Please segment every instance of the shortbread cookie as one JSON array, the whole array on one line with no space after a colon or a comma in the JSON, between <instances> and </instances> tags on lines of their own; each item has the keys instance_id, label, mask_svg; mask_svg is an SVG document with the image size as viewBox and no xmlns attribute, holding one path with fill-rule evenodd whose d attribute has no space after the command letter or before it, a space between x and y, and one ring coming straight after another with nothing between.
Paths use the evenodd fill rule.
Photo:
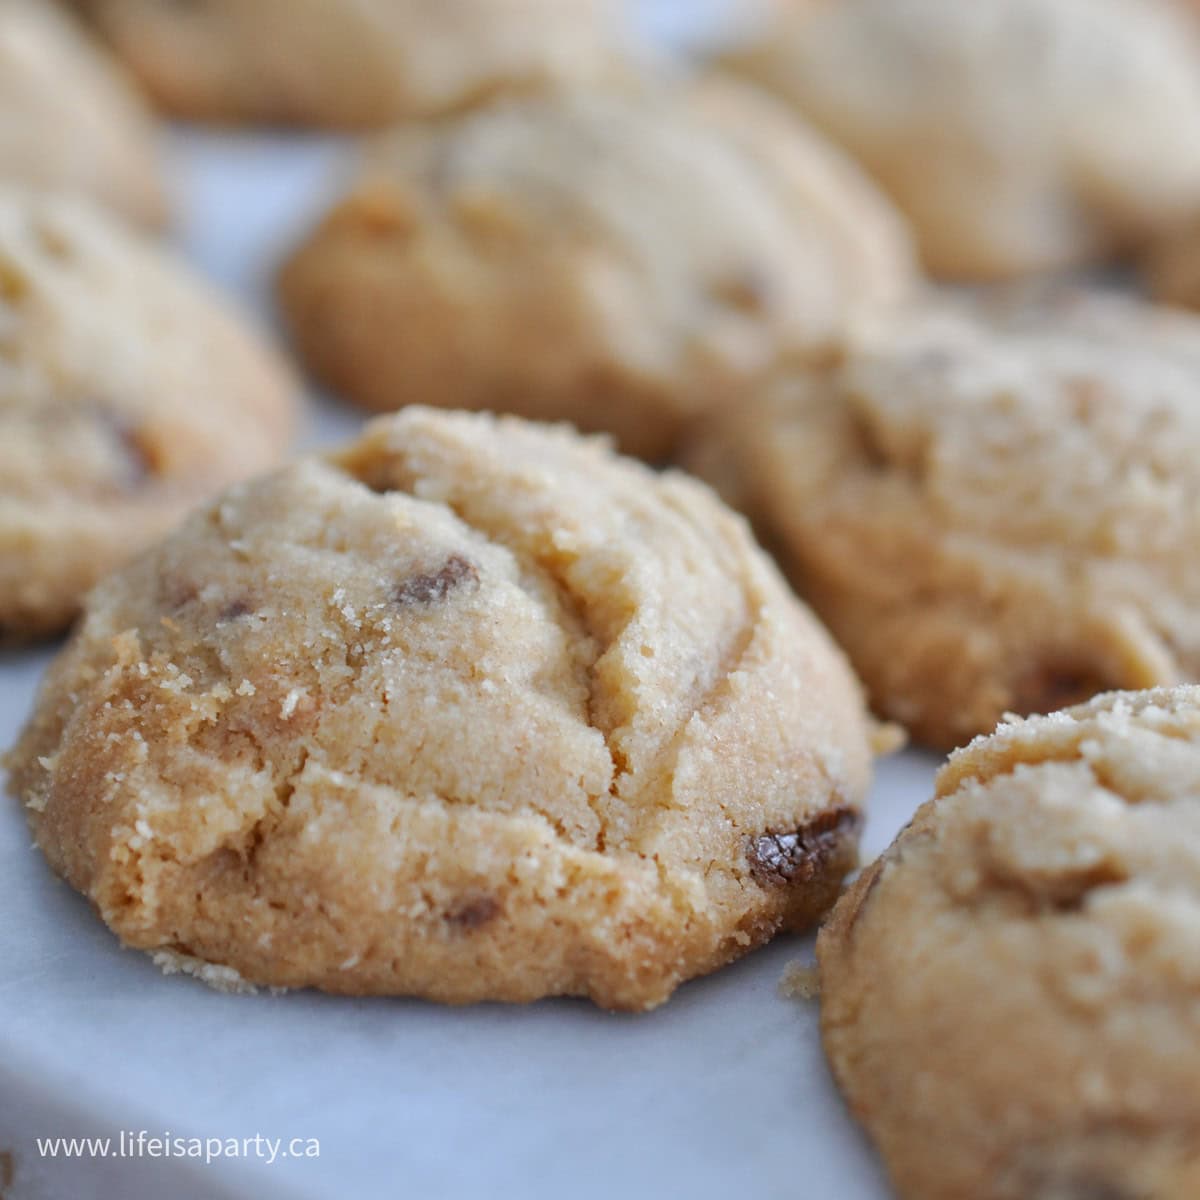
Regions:
<instances>
[{"instance_id":1,"label":"shortbread cookie","mask_svg":"<svg viewBox=\"0 0 1200 1200\"><path fill-rule=\"evenodd\" d=\"M56 632L74 616L81 596L98 578L171 527L190 508L230 482L274 464L290 441L295 402L292 376L281 361L180 264L82 203L9 190L0 192L0 639Z\"/></svg>"},{"instance_id":2,"label":"shortbread cookie","mask_svg":"<svg viewBox=\"0 0 1200 1200\"><path fill-rule=\"evenodd\" d=\"M0 0L0 182L81 193L144 225L161 225L167 213L156 154L152 121L139 95L120 71L64 12L47 0Z\"/></svg>"},{"instance_id":3,"label":"shortbread cookie","mask_svg":"<svg viewBox=\"0 0 1200 1200\"><path fill-rule=\"evenodd\" d=\"M732 65L794 102L804 114L858 157L912 221L927 267L943 277L989 279L1091 261L1123 248L1200 206L1200 55L1194 23L1165 0L825 0L782 15L759 45L739 53Z\"/></svg>"},{"instance_id":4,"label":"shortbread cookie","mask_svg":"<svg viewBox=\"0 0 1200 1200\"><path fill-rule=\"evenodd\" d=\"M896 215L854 167L774 104L736 85L715 84L686 94L585 94L504 104L439 125L404 129L378 145L361 180L285 266L280 293L302 355L328 385L368 407L388 411L410 402L510 412L612 432L626 451L654 459L669 452L686 420L713 403L739 398L743 386L784 354L815 354L833 340L856 305L891 301L912 285L911 247Z\"/></svg>"},{"instance_id":5,"label":"shortbread cookie","mask_svg":"<svg viewBox=\"0 0 1200 1200\"><path fill-rule=\"evenodd\" d=\"M1045 712L1110 689L1157 686L1200 678L1200 408L1200 320L1128 300L1076 292L1032 300L1019 292L1008 302L934 306L857 331L840 364L784 376L753 404L713 426L691 464L758 520L764 537L853 659L878 710L929 743L951 747L990 729L1005 712Z\"/></svg>"},{"instance_id":6,"label":"shortbread cookie","mask_svg":"<svg viewBox=\"0 0 1200 1200\"><path fill-rule=\"evenodd\" d=\"M851 1108L879 1149L901 1200L1192 1200L1200 1194L1200 797L1200 687L1107 695L1082 708L1026 721L1014 720L954 756L938 778L937 795L842 900L818 939L824 1047Z\"/></svg>"},{"instance_id":7,"label":"shortbread cookie","mask_svg":"<svg viewBox=\"0 0 1200 1200\"><path fill-rule=\"evenodd\" d=\"M96 24L164 108L176 115L204 120L261 122L340 127L379 127L400 119L447 114L505 93L608 77L620 52L616 0L206 0L202 3L165 3L161 0L72 0Z\"/></svg>"},{"instance_id":8,"label":"shortbread cookie","mask_svg":"<svg viewBox=\"0 0 1200 1200\"><path fill-rule=\"evenodd\" d=\"M868 732L857 684L825 633L792 596L739 522L696 482L616 459L602 444L520 422L415 408L372 425L358 443L235 489L91 595L85 620L51 673L10 765L40 847L129 946L180 955L207 978L355 993L406 993L454 1003L585 994L606 1007L641 1009L661 1003L678 984L824 912L853 862L869 767Z\"/></svg>"}]
</instances>

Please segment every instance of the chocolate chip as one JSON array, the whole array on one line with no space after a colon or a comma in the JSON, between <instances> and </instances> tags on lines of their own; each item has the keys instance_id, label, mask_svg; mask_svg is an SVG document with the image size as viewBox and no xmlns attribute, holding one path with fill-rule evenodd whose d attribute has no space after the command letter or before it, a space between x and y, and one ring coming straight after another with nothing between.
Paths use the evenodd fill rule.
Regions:
<instances>
[{"instance_id":1,"label":"chocolate chip","mask_svg":"<svg viewBox=\"0 0 1200 1200\"><path fill-rule=\"evenodd\" d=\"M452 592L468 584L478 582L478 569L466 559L458 555L452 555L438 571L414 576L402 582L395 590L394 600L401 605L430 604L442 601Z\"/></svg>"},{"instance_id":2,"label":"chocolate chip","mask_svg":"<svg viewBox=\"0 0 1200 1200\"><path fill-rule=\"evenodd\" d=\"M7 1189L13 1185L15 1174L15 1157L11 1151L1 1151L0 1156L0 1189ZM0 1200L3 1200L3 1194L0 1192Z\"/></svg>"},{"instance_id":3,"label":"chocolate chip","mask_svg":"<svg viewBox=\"0 0 1200 1200\"><path fill-rule=\"evenodd\" d=\"M720 277L711 287L710 293L714 300L722 306L750 316L762 315L770 306L773 289L768 274L754 266L745 266Z\"/></svg>"},{"instance_id":4,"label":"chocolate chip","mask_svg":"<svg viewBox=\"0 0 1200 1200\"><path fill-rule=\"evenodd\" d=\"M227 604L220 612L217 619L218 624L228 623L250 614L253 610L249 601L243 598L239 598Z\"/></svg>"},{"instance_id":5,"label":"chocolate chip","mask_svg":"<svg viewBox=\"0 0 1200 1200\"><path fill-rule=\"evenodd\" d=\"M159 589L162 604L170 611L177 612L196 600L199 595L199 586L193 581L189 579L176 579L172 577L161 578Z\"/></svg>"},{"instance_id":6,"label":"chocolate chip","mask_svg":"<svg viewBox=\"0 0 1200 1200\"><path fill-rule=\"evenodd\" d=\"M846 805L824 810L799 830L788 832L769 831L749 840L747 854L751 875L762 887L778 887L813 880L845 844L857 834L861 819L857 810Z\"/></svg>"},{"instance_id":7,"label":"chocolate chip","mask_svg":"<svg viewBox=\"0 0 1200 1200\"><path fill-rule=\"evenodd\" d=\"M132 491L144 485L156 472L156 463L139 429L124 418L104 408L96 407L93 411L97 422L102 425L110 440L120 450L121 472L118 482L124 490Z\"/></svg>"},{"instance_id":8,"label":"chocolate chip","mask_svg":"<svg viewBox=\"0 0 1200 1200\"><path fill-rule=\"evenodd\" d=\"M1035 667L1017 681L1010 707L1020 715L1049 713L1087 701L1096 695L1115 686L1089 666L1064 662L1050 662Z\"/></svg>"},{"instance_id":9,"label":"chocolate chip","mask_svg":"<svg viewBox=\"0 0 1200 1200\"><path fill-rule=\"evenodd\" d=\"M495 898L487 895L478 895L467 900L446 914L446 922L458 929L467 932L479 929L497 917L501 911L501 906Z\"/></svg>"}]
</instances>

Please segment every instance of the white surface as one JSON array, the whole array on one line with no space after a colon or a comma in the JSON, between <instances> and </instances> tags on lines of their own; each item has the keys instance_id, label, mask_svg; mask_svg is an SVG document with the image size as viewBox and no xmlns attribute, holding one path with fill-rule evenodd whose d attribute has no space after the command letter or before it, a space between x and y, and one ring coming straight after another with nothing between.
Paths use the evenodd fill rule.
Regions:
<instances>
[{"instance_id":1,"label":"white surface","mask_svg":"<svg viewBox=\"0 0 1200 1200\"><path fill-rule=\"evenodd\" d=\"M661 1010L643 1016L614 1016L573 1000L452 1010L413 1001L341 999L312 994L227 996L182 977L163 977L144 955L123 951L82 900L52 876L30 844L22 816L11 802L0 813L0 963L0 1149L15 1152L15 1186L5 1200L133 1200L137 1197L354 1198L358 1200L567 1196L580 1200L643 1197L882 1200L887 1194L874 1163L836 1097L819 1049L816 1006L781 998L776 987L787 962L811 955L811 939L786 939L709 978L685 985ZM69 1165L36 1158L34 1136L110 1135L141 1128L198 1137L318 1137L322 1157L266 1163L217 1162L207 1167L132 1161ZM882 765L872 801L866 851L880 850L929 791L932 760L910 752ZM0 741L11 744L47 654L10 654L0 661Z\"/></svg>"},{"instance_id":2,"label":"white surface","mask_svg":"<svg viewBox=\"0 0 1200 1200\"><path fill-rule=\"evenodd\" d=\"M185 978L165 978L142 956L122 951L80 898L52 877L35 851L15 803L0 807L0 1151L12 1151L16 1177L4 1200L287 1198L596 1197L772 1197L880 1200L887 1194L874 1162L839 1104L820 1054L815 1007L780 998L776 986L788 961L811 954L811 940L786 939L713 977L686 985L664 1009L639 1017L606 1015L581 1002L449 1010L416 1002L337 999L311 994L226 997ZM201 135L175 134L170 147L184 219L179 244L206 274L265 309L271 272L282 250L313 216L336 179L342 148L332 139ZM194 1165L143 1160L65 1162L38 1159L33 1137L103 1135L142 1129L188 1136L320 1138L321 1158ZM865 842L868 854L881 849L929 791L933 760L909 753L881 766ZM9 746L26 714L49 651L0 654L0 743ZM359 422L349 410L315 402L310 442L343 436Z\"/></svg>"}]
</instances>

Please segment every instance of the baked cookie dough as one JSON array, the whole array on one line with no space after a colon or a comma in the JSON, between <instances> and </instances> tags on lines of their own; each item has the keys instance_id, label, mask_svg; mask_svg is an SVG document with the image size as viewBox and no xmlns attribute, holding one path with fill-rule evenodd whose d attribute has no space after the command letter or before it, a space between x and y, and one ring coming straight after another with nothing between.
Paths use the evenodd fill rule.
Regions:
<instances>
[{"instance_id":1,"label":"baked cookie dough","mask_svg":"<svg viewBox=\"0 0 1200 1200\"><path fill-rule=\"evenodd\" d=\"M326 384L369 408L390 411L411 401L455 408L492 409L614 433L625 451L653 459L667 455L687 421L711 404L738 400L746 383L782 356L824 351L858 305L891 302L914 284L911 249L899 219L857 169L772 102L737 84L714 83L686 92L592 93L503 104L438 125L402 129L377 145L362 178L283 268L279 292L301 353Z\"/></svg>"},{"instance_id":2,"label":"baked cookie dough","mask_svg":"<svg viewBox=\"0 0 1200 1200\"><path fill-rule=\"evenodd\" d=\"M85 894L127 945L176 955L209 980L368 993L403 993L452 1003L584 994L607 1008L642 1009L662 1003L677 985L825 912L855 860L859 812L869 775L868 729L857 684L827 635L792 596L740 522L697 482L616 459L603 444L520 422L415 408L371 425L358 443L232 490L90 596L85 620L53 667L9 768L51 866Z\"/></svg>"},{"instance_id":3,"label":"baked cookie dough","mask_svg":"<svg viewBox=\"0 0 1200 1200\"><path fill-rule=\"evenodd\" d=\"M1148 249L1142 264L1145 284L1153 298L1159 302L1194 309L1200 309L1200 220L1193 220L1179 226L1163 236Z\"/></svg>"},{"instance_id":4,"label":"baked cookie dough","mask_svg":"<svg viewBox=\"0 0 1200 1200\"><path fill-rule=\"evenodd\" d=\"M0 4L0 185L17 184L83 194L141 224L159 227L166 219L166 202L156 154L153 124L142 100L116 66L58 6L45 0L3 0Z\"/></svg>"},{"instance_id":5,"label":"baked cookie dough","mask_svg":"<svg viewBox=\"0 0 1200 1200\"><path fill-rule=\"evenodd\" d=\"M192 507L230 482L273 465L290 442L295 403L292 375L276 355L179 263L81 201L0 189L0 639L55 633L75 615L81 596L97 579L170 528Z\"/></svg>"},{"instance_id":6,"label":"baked cookie dough","mask_svg":"<svg viewBox=\"0 0 1200 1200\"><path fill-rule=\"evenodd\" d=\"M165 3L161 0L73 0L122 56L159 104L176 116L225 122L260 122L336 127L379 127L397 120L448 114L511 91L525 91L607 77L617 71L621 37L615 0L206 0L202 3Z\"/></svg>"},{"instance_id":7,"label":"baked cookie dough","mask_svg":"<svg viewBox=\"0 0 1200 1200\"><path fill-rule=\"evenodd\" d=\"M1031 294L1023 289L992 301L948 301L858 328L837 365L784 375L738 413L714 422L689 461L757 520L764 538L852 658L878 711L932 745L951 747L992 728L1005 712L1047 712L1107 690L1165 685L1200 678L1200 405L1200 319L1126 299L1085 292Z\"/></svg>"},{"instance_id":8,"label":"baked cookie dough","mask_svg":"<svg viewBox=\"0 0 1200 1200\"><path fill-rule=\"evenodd\" d=\"M1024 721L1014 719L955 755L939 775L936 797L842 899L818 939L824 1047L852 1111L873 1139L902 1200L1193 1200L1200 1192L1200 857L1200 687L1101 696L1085 707Z\"/></svg>"},{"instance_id":9,"label":"baked cookie dough","mask_svg":"<svg viewBox=\"0 0 1200 1200\"><path fill-rule=\"evenodd\" d=\"M925 264L935 275L959 279L994 279L1092 261L1127 247L1200 207L1200 48L1193 20L1167 0L827 0L784 11L759 43L738 52L729 64L783 97L862 161L914 225Z\"/></svg>"}]
</instances>

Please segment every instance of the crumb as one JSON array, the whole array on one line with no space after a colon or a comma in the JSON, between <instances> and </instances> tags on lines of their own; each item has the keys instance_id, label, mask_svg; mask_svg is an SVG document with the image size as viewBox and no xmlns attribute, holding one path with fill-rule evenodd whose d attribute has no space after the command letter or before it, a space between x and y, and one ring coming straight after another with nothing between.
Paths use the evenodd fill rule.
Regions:
<instances>
[{"instance_id":1,"label":"crumb","mask_svg":"<svg viewBox=\"0 0 1200 1200\"><path fill-rule=\"evenodd\" d=\"M873 726L871 744L875 756L882 757L895 753L903 749L908 744L908 736L905 730L898 724L891 722L876 722Z\"/></svg>"},{"instance_id":2,"label":"crumb","mask_svg":"<svg viewBox=\"0 0 1200 1200\"><path fill-rule=\"evenodd\" d=\"M166 976L181 973L194 977L216 990L233 994L256 994L258 989L247 981L233 968L208 962L194 957L169 950L159 950L152 953L152 960Z\"/></svg>"},{"instance_id":3,"label":"crumb","mask_svg":"<svg viewBox=\"0 0 1200 1200\"><path fill-rule=\"evenodd\" d=\"M780 980L779 991L782 997L790 1000L811 1001L819 998L820 992L819 972L816 965L797 961L789 964Z\"/></svg>"}]
</instances>

